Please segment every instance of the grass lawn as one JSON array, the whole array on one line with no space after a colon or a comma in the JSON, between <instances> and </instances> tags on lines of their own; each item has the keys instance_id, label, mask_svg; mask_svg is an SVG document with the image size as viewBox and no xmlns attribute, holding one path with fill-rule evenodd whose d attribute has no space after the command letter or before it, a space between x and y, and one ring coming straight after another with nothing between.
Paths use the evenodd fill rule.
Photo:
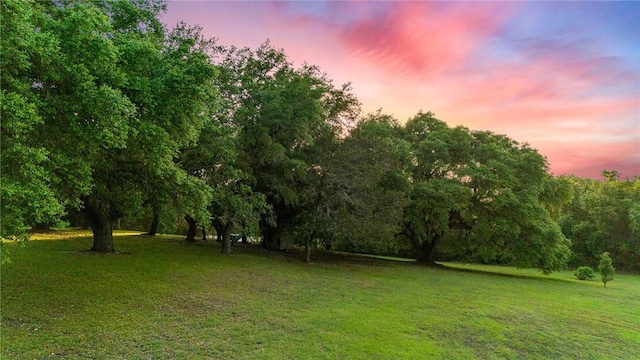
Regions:
<instances>
[{"instance_id":1,"label":"grass lawn","mask_svg":"<svg viewBox=\"0 0 640 360\"><path fill-rule=\"evenodd\" d=\"M147 237L123 232L114 239L119 255L97 255L79 251L91 247L88 233L47 234L47 239L29 242L25 247L9 246L12 263L1 266L1 359L453 359L640 359L640 276L618 275L604 289L600 281L576 281L569 271L545 276L533 270L458 264L446 264L456 269L428 268L415 264L356 256L317 254L314 266L302 263L299 255L268 253L254 246L235 246L233 256L221 256L217 244L187 244L172 236Z\"/></svg>"}]
</instances>

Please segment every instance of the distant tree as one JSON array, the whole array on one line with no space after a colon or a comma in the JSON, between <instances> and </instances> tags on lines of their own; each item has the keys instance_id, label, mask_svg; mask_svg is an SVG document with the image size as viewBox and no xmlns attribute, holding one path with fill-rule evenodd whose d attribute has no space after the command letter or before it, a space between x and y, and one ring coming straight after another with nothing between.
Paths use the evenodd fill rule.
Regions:
<instances>
[{"instance_id":1,"label":"distant tree","mask_svg":"<svg viewBox=\"0 0 640 360\"><path fill-rule=\"evenodd\" d=\"M268 206L263 195L264 194L254 192L251 187L243 183L243 178L232 179L227 183L217 188L211 208L212 218L212 222L218 234L222 235L222 254L231 254L231 232L235 229L239 229L245 235L248 233L253 233L258 227L260 216L268 210Z\"/></svg>"},{"instance_id":2,"label":"distant tree","mask_svg":"<svg viewBox=\"0 0 640 360\"><path fill-rule=\"evenodd\" d=\"M574 254L571 264L575 266L583 264L588 264L595 267L598 263L602 252L608 252L616 259L617 267L626 271L640 271L640 205L640 178L620 180L618 176L610 175L603 181L584 178L569 177L570 191L569 201L562 209L559 219L563 233L572 240L572 249Z\"/></svg>"},{"instance_id":3,"label":"distant tree","mask_svg":"<svg viewBox=\"0 0 640 360\"><path fill-rule=\"evenodd\" d=\"M411 157L409 174L411 186L409 194L410 202L404 210L403 229L402 233L412 246L418 259L425 263L434 264L435 248L457 229L470 228L474 220L466 210L469 209L471 192L462 179L461 168L470 161L471 139L469 132L464 128L451 129L443 122L437 119L430 113L419 113L406 124L405 128L407 141L411 144Z\"/></svg>"},{"instance_id":4,"label":"distant tree","mask_svg":"<svg viewBox=\"0 0 640 360\"><path fill-rule=\"evenodd\" d=\"M597 183L590 179L585 179L574 177L567 178L570 184L570 194L568 202L563 208L559 219L559 223L565 236L571 240L572 246L572 257L569 266L579 266L583 264L588 264L593 267L597 266L599 252L598 239L598 232L596 228L596 222L593 221L589 205L592 189Z\"/></svg>"},{"instance_id":5,"label":"distant tree","mask_svg":"<svg viewBox=\"0 0 640 360\"><path fill-rule=\"evenodd\" d=\"M606 180L607 181L616 181L620 179L620 174L618 171L614 170L604 170L602 171L602 175Z\"/></svg>"},{"instance_id":6,"label":"distant tree","mask_svg":"<svg viewBox=\"0 0 640 360\"><path fill-rule=\"evenodd\" d=\"M493 259L499 256L506 258L514 265L539 267L546 273L562 267L569 254L568 243L551 214L545 196L545 188L550 180L545 159L535 150L524 144L520 144L505 136L483 131L471 131L462 127L451 128L430 113L419 113L405 125L406 138L412 146L410 203L405 209L403 236L412 244L419 259L433 265L435 250L438 246L454 252L464 250L486 260Z\"/></svg>"},{"instance_id":7,"label":"distant tree","mask_svg":"<svg viewBox=\"0 0 640 360\"><path fill-rule=\"evenodd\" d=\"M306 240L306 260L310 261L311 244L316 238L324 240L324 244L335 250L370 253L395 253L398 249L394 236L400 230L399 226L403 207L406 202L407 179L404 173L403 165L408 158L408 147L401 138L401 127L393 117L379 113L365 116L346 137L319 149L322 153L315 157L316 161L309 171L311 182L303 196L306 201L302 207L300 224Z\"/></svg>"},{"instance_id":8,"label":"distant tree","mask_svg":"<svg viewBox=\"0 0 640 360\"><path fill-rule=\"evenodd\" d=\"M612 281L615 272L615 268L613 266L612 260L608 252L604 252L601 256L599 265L598 267L604 287L606 287L607 282Z\"/></svg>"},{"instance_id":9,"label":"distant tree","mask_svg":"<svg viewBox=\"0 0 640 360\"><path fill-rule=\"evenodd\" d=\"M231 232L235 229L241 229L243 233L257 230L260 216L266 212L268 208L263 194L256 192L252 189L250 180L246 173L237 166L238 147L236 129L226 118L224 112L229 110L222 106L205 126L198 141L193 147L183 150L179 157L179 163L189 173L205 182L212 190L212 195L208 206L210 217L204 220L199 220L201 224L212 224L222 242L222 254L231 254ZM194 239L197 221L189 221L190 229L188 240Z\"/></svg>"},{"instance_id":10,"label":"distant tree","mask_svg":"<svg viewBox=\"0 0 640 360\"><path fill-rule=\"evenodd\" d=\"M247 176L253 190L263 194L270 208L269 212L264 214L260 222L264 247L272 249L280 249L283 231L293 226L301 209L303 188L307 182L308 170L313 165L312 150L318 140L341 125L341 121L349 115L358 104L347 85L337 89L332 83L317 67L305 64L296 69L287 60L283 51L275 49L267 42L254 51L247 49L229 49L221 64L220 88L227 100L224 114L236 129L239 149L237 165Z\"/></svg>"}]
</instances>

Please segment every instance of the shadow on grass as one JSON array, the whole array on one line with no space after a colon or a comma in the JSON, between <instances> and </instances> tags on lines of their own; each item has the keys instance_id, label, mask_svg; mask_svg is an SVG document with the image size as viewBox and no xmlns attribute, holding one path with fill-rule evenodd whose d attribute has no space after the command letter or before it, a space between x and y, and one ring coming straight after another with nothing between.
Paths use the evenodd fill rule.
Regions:
<instances>
[{"instance_id":1,"label":"shadow on grass","mask_svg":"<svg viewBox=\"0 0 640 360\"><path fill-rule=\"evenodd\" d=\"M541 271L537 274L519 274L506 272L494 271L488 269L466 268L454 266L443 264L439 264L439 268L449 271L466 273L486 275L509 278L513 278L531 280L541 281L562 282L566 282L575 283L574 279L561 278L553 277L549 275L544 275ZM516 268L510 267L511 270Z\"/></svg>"},{"instance_id":2,"label":"shadow on grass","mask_svg":"<svg viewBox=\"0 0 640 360\"><path fill-rule=\"evenodd\" d=\"M503 272L495 267L482 268L482 265L470 264L468 268L464 264L449 263L424 264L412 259L365 254L340 252L320 249L314 249L312 253L312 263L319 264L367 266L389 266L393 265L416 266L464 273L490 275L500 277L559 282L579 282L571 278L544 275L540 273L514 273L514 267L505 267ZM259 243L239 243L234 244L232 248L232 255L251 255L291 262L304 262L305 248L298 247L277 251L264 249ZM114 231L114 237L128 237L142 239L155 239L167 242L179 243L185 246L197 246L219 250L222 244L214 240L205 241L198 239L193 242L187 242L184 235L175 235L159 234L151 236L141 232L131 231ZM42 233L32 234L32 240L70 240L80 238L91 238L92 234L89 230L65 229ZM77 254L96 255L129 255L131 251L117 251L113 253L102 254L87 250L75 250Z\"/></svg>"},{"instance_id":3,"label":"shadow on grass","mask_svg":"<svg viewBox=\"0 0 640 360\"><path fill-rule=\"evenodd\" d=\"M108 256L126 255L130 255L133 253L129 251L120 251L116 250L109 252L101 252L90 249L85 249L87 250L76 250L72 252L82 255Z\"/></svg>"},{"instance_id":4,"label":"shadow on grass","mask_svg":"<svg viewBox=\"0 0 640 360\"><path fill-rule=\"evenodd\" d=\"M412 266L456 272L474 274L539 281L562 282L575 283L579 281L568 278L560 278L549 275L545 275L541 272L537 273L519 273L508 272L509 270L514 271L515 267L505 267L505 272L490 268L482 269L469 267L469 268L455 266L445 263L428 264L419 262L414 259L400 258L366 254L339 252L318 249L314 249L312 253L312 263L321 264L367 266ZM267 250L256 244L236 244L233 249L237 253L250 254L272 258L279 258L286 261L299 262L303 262L305 252L303 248L297 247L285 250L277 251ZM474 264L472 266L482 266Z\"/></svg>"}]
</instances>

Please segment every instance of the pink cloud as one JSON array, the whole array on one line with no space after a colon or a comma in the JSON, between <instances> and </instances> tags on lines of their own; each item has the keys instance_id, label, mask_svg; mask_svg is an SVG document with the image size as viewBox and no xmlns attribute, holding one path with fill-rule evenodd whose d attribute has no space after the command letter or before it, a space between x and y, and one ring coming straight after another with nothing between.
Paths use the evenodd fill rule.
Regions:
<instances>
[{"instance_id":1,"label":"pink cloud","mask_svg":"<svg viewBox=\"0 0 640 360\"><path fill-rule=\"evenodd\" d=\"M564 146L555 142L552 143L542 144L546 150L546 154L551 167L551 172L556 175L572 175L595 178L601 178L601 172L604 170L616 170L620 172L623 178L636 176L640 175L640 143L636 140L621 142L611 144L594 142L590 143L586 143L574 142Z\"/></svg>"},{"instance_id":2,"label":"pink cloud","mask_svg":"<svg viewBox=\"0 0 640 360\"><path fill-rule=\"evenodd\" d=\"M497 30L505 17L505 8L486 6L480 9L454 5L445 8L430 2L397 2L379 17L360 19L342 29L340 36L351 52L362 60L372 62L385 68L395 76L402 74L415 75L413 74L430 75L438 74L461 65L477 47L479 43Z\"/></svg>"}]
</instances>

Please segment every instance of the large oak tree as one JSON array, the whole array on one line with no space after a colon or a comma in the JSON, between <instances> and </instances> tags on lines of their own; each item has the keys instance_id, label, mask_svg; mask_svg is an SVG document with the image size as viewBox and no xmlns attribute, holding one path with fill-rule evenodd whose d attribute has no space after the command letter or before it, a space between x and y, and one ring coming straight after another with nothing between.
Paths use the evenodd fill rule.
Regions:
<instances>
[{"instance_id":1,"label":"large oak tree","mask_svg":"<svg viewBox=\"0 0 640 360\"><path fill-rule=\"evenodd\" d=\"M47 155L45 166L59 198L82 208L94 233L93 251L114 252L112 234L114 220L126 214L139 212L144 201L151 193L149 186L166 188L166 182L189 189L187 193L206 196L206 186L197 179L190 179L174 160L179 149L196 139L205 120L209 118L216 94L213 87L215 69L209 59L210 43L200 36L198 30L180 24L169 33L157 19L164 7L163 1L146 1L84 2L80 1L52 2L28 3L28 10L35 14L32 29L42 38L46 38L48 46L21 54L31 65L16 73L15 81L29 97L27 101L33 116L32 127L35 143L42 147ZM37 174L31 173L20 181L28 184ZM200 201L205 207L208 201Z\"/></svg>"},{"instance_id":2,"label":"large oak tree","mask_svg":"<svg viewBox=\"0 0 640 360\"><path fill-rule=\"evenodd\" d=\"M306 260L310 261L310 252L313 240L320 240L325 247L343 251L386 254L395 253L398 249L394 236L399 230L399 223L406 200L407 180L405 174L405 164L409 151L408 144L399 137L403 128L391 117L380 113L366 115L349 133L348 136L322 146L314 164L310 169L309 185L305 189L305 205L300 214L302 218L300 226L306 240Z\"/></svg>"},{"instance_id":3,"label":"large oak tree","mask_svg":"<svg viewBox=\"0 0 640 360\"><path fill-rule=\"evenodd\" d=\"M301 196L309 174L308 170L313 166L314 149L319 140L332 136L339 131L342 121L353 117L359 106L348 85L336 87L317 67L305 64L297 68L290 63L283 52L274 48L267 42L254 51L249 49L229 49L221 65L220 87L225 95L226 107L225 115L237 130L239 152L237 167L243 171L254 190L264 195L270 210L262 216L261 227L264 247L276 249L281 248L281 237L285 229L293 225L304 201Z\"/></svg>"},{"instance_id":4,"label":"large oak tree","mask_svg":"<svg viewBox=\"0 0 640 360\"><path fill-rule=\"evenodd\" d=\"M410 202L405 211L403 235L413 246L419 259L433 265L436 248L456 243L448 248L470 252L488 261L500 256L519 266L535 266L546 272L559 269L569 257L569 243L550 213L545 192L546 186L550 179L545 158L526 144L520 144L506 136L484 131L471 131L463 127L451 128L430 113L419 113L406 124L406 139L412 145Z\"/></svg>"}]
</instances>

